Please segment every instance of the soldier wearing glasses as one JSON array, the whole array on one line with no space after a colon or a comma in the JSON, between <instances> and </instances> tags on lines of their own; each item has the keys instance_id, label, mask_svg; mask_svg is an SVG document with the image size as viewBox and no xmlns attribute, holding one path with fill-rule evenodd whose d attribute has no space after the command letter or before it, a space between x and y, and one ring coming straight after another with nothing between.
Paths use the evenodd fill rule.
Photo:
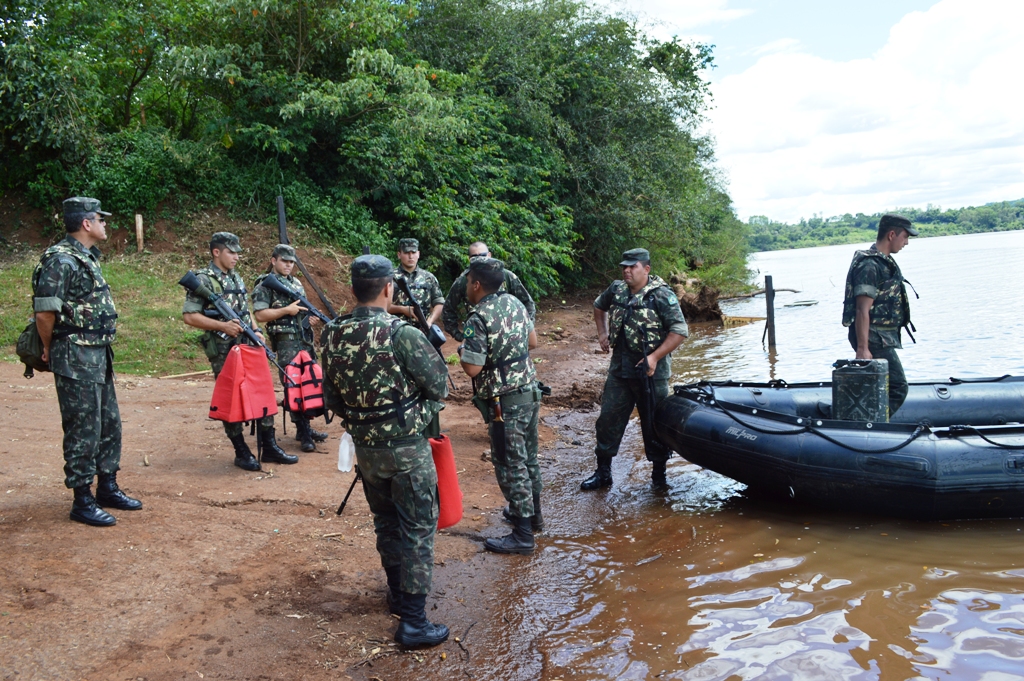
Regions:
<instances>
[{"instance_id":1,"label":"soldier wearing glasses","mask_svg":"<svg viewBox=\"0 0 1024 681\"><path fill-rule=\"evenodd\" d=\"M75 491L70 517L73 521L95 526L112 526L117 519L103 509L140 510L143 504L119 489L116 479L121 457L121 422L114 384L112 343L116 332L116 311L109 287L101 272L99 244L107 239L106 218L110 213L102 211L100 201L86 197L73 197L62 202L67 237L46 250L33 274L33 289L36 326L43 345L43 357L53 374L62 420L65 485ZM90 488L95 477L99 478L95 496Z\"/></svg>"}]
</instances>

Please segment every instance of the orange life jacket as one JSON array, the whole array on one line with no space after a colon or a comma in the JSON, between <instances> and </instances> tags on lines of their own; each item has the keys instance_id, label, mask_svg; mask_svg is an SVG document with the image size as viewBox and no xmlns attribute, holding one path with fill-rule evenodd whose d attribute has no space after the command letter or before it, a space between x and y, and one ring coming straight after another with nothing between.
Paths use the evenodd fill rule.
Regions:
<instances>
[{"instance_id":1,"label":"orange life jacket","mask_svg":"<svg viewBox=\"0 0 1024 681\"><path fill-rule=\"evenodd\" d=\"M217 379L210 407L209 418L233 423L249 421L276 414L278 410L272 379L265 352L262 348L245 345L235 345L230 349L222 370Z\"/></svg>"},{"instance_id":2,"label":"orange life jacket","mask_svg":"<svg viewBox=\"0 0 1024 681\"><path fill-rule=\"evenodd\" d=\"M457 524L463 516L463 495L459 486L455 461L450 439L446 435L442 435L438 438L429 438L432 451L432 455L437 472L439 504L438 529L443 529Z\"/></svg>"},{"instance_id":3,"label":"orange life jacket","mask_svg":"<svg viewBox=\"0 0 1024 681\"><path fill-rule=\"evenodd\" d=\"M304 415L310 418L324 415L323 375L321 366L311 356L306 350L301 350L285 368L286 377L284 381L284 387L287 410Z\"/></svg>"}]
</instances>

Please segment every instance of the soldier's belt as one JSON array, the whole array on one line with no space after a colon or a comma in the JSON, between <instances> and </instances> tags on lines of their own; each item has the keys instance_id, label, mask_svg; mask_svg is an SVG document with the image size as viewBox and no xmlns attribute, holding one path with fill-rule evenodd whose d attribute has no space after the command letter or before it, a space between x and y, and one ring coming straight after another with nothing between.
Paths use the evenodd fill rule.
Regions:
<instances>
[{"instance_id":1,"label":"soldier's belt","mask_svg":"<svg viewBox=\"0 0 1024 681\"><path fill-rule=\"evenodd\" d=\"M502 408L527 404L530 404L541 401L542 393L535 383L530 384L512 392L499 395Z\"/></svg>"},{"instance_id":2,"label":"soldier's belt","mask_svg":"<svg viewBox=\"0 0 1024 681\"><path fill-rule=\"evenodd\" d=\"M270 334L275 341L286 340L303 340L303 336L299 333L293 332L275 332L271 331Z\"/></svg>"}]
</instances>

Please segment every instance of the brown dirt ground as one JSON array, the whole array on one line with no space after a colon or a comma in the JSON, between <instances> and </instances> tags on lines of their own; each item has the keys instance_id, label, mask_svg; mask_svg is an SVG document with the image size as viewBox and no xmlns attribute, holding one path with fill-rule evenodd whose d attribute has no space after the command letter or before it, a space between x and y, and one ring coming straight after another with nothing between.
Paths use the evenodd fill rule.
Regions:
<instances>
[{"instance_id":1,"label":"brown dirt ground","mask_svg":"<svg viewBox=\"0 0 1024 681\"><path fill-rule=\"evenodd\" d=\"M341 430L332 423L329 440L312 454L300 454L291 429L278 439L302 461L250 474L232 466L232 452L219 423L206 419L212 378L160 379L119 377L117 386L123 422L122 488L146 504L141 512L119 512L114 528L93 528L68 521L72 493L63 486L60 419L51 374L23 379L20 365L0 364L0 385L8 385L0 402L0 521L5 579L0 582L0 671L3 679L363 679L375 658L395 653L391 639L397 623L385 610L383 574L375 550L371 518L361 490L355 492L343 516L334 513L353 476L337 471L335 454ZM481 533L497 534L496 518L503 503L490 463L480 459L488 444L483 423L468 399L471 389L459 367L451 367L457 388L440 420L452 440L464 499L464 519L437 537L434 600L445 597L443 585L468 583L495 592L504 557L481 556ZM598 354L589 294L541 302L538 323L542 343L534 353L540 379L555 389L542 414L561 408L590 408L598 399L608 357ZM348 261L320 250L309 265L337 302L344 299L337 271ZM476 614L446 620L455 636L472 624ZM417 654L436 657L460 653L453 640L438 649ZM540 432L542 448L552 446L558 437L545 425Z\"/></svg>"}]
</instances>

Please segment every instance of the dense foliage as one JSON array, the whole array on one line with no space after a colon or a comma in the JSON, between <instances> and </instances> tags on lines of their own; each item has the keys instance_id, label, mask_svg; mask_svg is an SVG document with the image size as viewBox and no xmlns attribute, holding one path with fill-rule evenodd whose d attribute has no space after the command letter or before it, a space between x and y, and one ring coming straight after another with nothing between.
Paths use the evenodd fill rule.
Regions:
<instances>
[{"instance_id":1,"label":"dense foliage","mask_svg":"<svg viewBox=\"0 0 1024 681\"><path fill-rule=\"evenodd\" d=\"M827 218L816 217L791 224L772 221L762 216L754 216L749 221L748 241L751 251L766 251L875 241L881 213L869 215L859 213ZM938 207L930 206L924 210L912 208L899 209L892 211L905 216L912 221L922 237L1024 229L1024 199L1016 201L993 203L981 206L942 210Z\"/></svg>"},{"instance_id":2,"label":"dense foliage","mask_svg":"<svg viewBox=\"0 0 1024 681\"><path fill-rule=\"evenodd\" d=\"M705 75L713 60L708 46L653 41L629 22L591 9L578 0L429 0L424 4L394 0L26 0L4 0L0 17L0 159L3 188L24 190L35 204L54 208L67 194L93 194L118 213L154 210L157 205L202 206L221 204L258 219L273 220L275 195L283 192L291 219L354 252L364 245L389 253L399 236L419 236L427 265L448 280L463 266L466 245L484 238L538 293L553 292L565 284L586 284L616 273L617 254L629 246L650 246L661 272L702 266L716 277L742 276L746 246L741 225L714 175L712 147L693 132L708 102Z\"/></svg>"}]
</instances>

